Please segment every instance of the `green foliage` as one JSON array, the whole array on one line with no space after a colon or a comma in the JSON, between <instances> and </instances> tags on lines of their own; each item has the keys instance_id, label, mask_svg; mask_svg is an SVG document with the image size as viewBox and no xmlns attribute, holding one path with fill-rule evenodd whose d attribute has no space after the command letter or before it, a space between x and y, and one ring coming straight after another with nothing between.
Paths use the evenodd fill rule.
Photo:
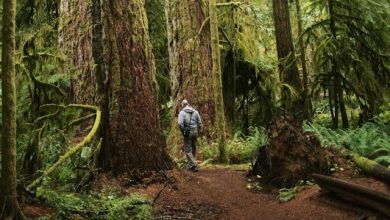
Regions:
<instances>
[{"instance_id":1,"label":"green foliage","mask_svg":"<svg viewBox=\"0 0 390 220\"><path fill-rule=\"evenodd\" d=\"M248 178L247 181L246 188L251 191L258 192L259 192L263 189L262 188L260 181L261 177L259 175L253 178Z\"/></svg>"},{"instance_id":2,"label":"green foliage","mask_svg":"<svg viewBox=\"0 0 390 220\"><path fill-rule=\"evenodd\" d=\"M229 155L229 159L230 163L240 163L252 161L259 147L266 145L268 141L267 133L264 128L250 127L250 133L247 137L240 132L237 132L234 136L232 140L227 142L227 154Z\"/></svg>"},{"instance_id":3,"label":"green foliage","mask_svg":"<svg viewBox=\"0 0 390 220\"><path fill-rule=\"evenodd\" d=\"M345 130L339 129L335 130L322 126L318 124L305 124L305 130L314 132L319 138L324 146L335 145L340 145L345 147L365 157L375 157L373 159L382 164L388 166L390 157L390 135L388 126L379 120L378 121L365 123L363 126L355 129L351 129ZM374 153L379 150L383 150L381 151L388 155L383 155L379 154L377 158Z\"/></svg>"},{"instance_id":4,"label":"green foliage","mask_svg":"<svg viewBox=\"0 0 390 220\"><path fill-rule=\"evenodd\" d=\"M381 113L379 115L379 120L383 122L384 123L389 124L390 122L390 102L386 103L388 104L382 106L381 109Z\"/></svg>"},{"instance_id":5,"label":"green foliage","mask_svg":"<svg viewBox=\"0 0 390 220\"><path fill-rule=\"evenodd\" d=\"M145 3L146 13L147 11L149 34L156 65L156 78L158 86L158 100L160 105L164 105L170 101L171 88L169 72L169 66L168 43L166 29L166 21L164 9L164 0L146 0Z\"/></svg>"},{"instance_id":6,"label":"green foliage","mask_svg":"<svg viewBox=\"0 0 390 220\"><path fill-rule=\"evenodd\" d=\"M305 8L306 31L302 37L306 43L314 48L314 62L315 74L313 82L311 86L313 97L319 97L320 88L333 92L336 79L340 81L341 91L346 94L347 99L352 97L364 113L366 118L370 118L378 114L378 109L384 102L384 94L389 85L389 80L388 76L390 72L389 66L390 60L389 48L390 30L388 23L390 16L390 5L388 1L384 0L375 1L367 0L353 0L349 1L331 0L321 0L317 1L310 1ZM331 24L335 24L333 28ZM338 79L333 75L337 75Z\"/></svg>"},{"instance_id":7,"label":"green foliage","mask_svg":"<svg viewBox=\"0 0 390 220\"><path fill-rule=\"evenodd\" d=\"M56 191L40 187L38 189L37 196L44 198L48 204L56 209L55 218L64 219L73 219L80 216L87 219L150 219L152 210L151 202L138 194L132 194L131 196L121 195L120 193L113 190L104 190L99 193L94 192L86 194L79 194Z\"/></svg>"},{"instance_id":8,"label":"green foliage","mask_svg":"<svg viewBox=\"0 0 390 220\"><path fill-rule=\"evenodd\" d=\"M268 139L267 134L264 128L250 127L250 134L247 136L243 134L240 131L236 133L232 139L227 141L226 149L229 161L229 163L237 164L240 163L244 163L252 161L259 147L266 145L268 143ZM216 162L218 161L218 149L215 145L211 145L204 144L206 145L202 145L201 151L203 156L205 160L202 165L209 163Z\"/></svg>"},{"instance_id":9,"label":"green foliage","mask_svg":"<svg viewBox=\"0 0 390 220\"><path fill-rule=\"evenodd\" d=\"M309 187L313 185L313 183L309 181L305 181L307 182L300 180L297 185L291 188L282 188L279 190L279 194L276 198L282 202L287 202L293 199L298 192Z\"/></svg>"}]
</instances>

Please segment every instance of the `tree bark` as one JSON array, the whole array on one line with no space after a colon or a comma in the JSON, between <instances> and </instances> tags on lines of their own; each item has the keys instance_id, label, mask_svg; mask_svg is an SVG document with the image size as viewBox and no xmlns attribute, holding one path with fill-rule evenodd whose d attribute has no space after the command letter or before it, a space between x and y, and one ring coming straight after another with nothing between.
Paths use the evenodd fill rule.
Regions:
<instances>
[{"instance_id":1,"label":"tree bark","mask_svg":"<svg viewBox=\"0 0 390 220\"><path fill-rule=\"evenodd\" d=\"M2 98L2 124L1 147L1 159L2 167L1 171L0 200L1 214L0 219L26 219L20 209L17 199L17 183L16 160L16 96L15 73L15 32L16 26L15 22L16 10L16 0L3 0L2 53Z\"/></svg>"},{"instance_id":2,"label":"tree bark","mask_svg":"<svg viewBox=\"0 0 390 220\"><path fill-rule=\"evenodd\" d=\"M235 119L235 109L236 87L236 71L237 63L235 59L234 54L233 48L231 48L228 52L225 59L223 71L223 92L224 104L227 122L230 124L230 127L233 127Z\"/></svg>"},{"instance_id":3,"label":"tree bark","mask_svg":"<svg viewBox=\"0 0 390 220\"><path fill-rule=\"evenodd\" d=\"M281 63L279 67L281 81L287 83L299 92L302 90L301 82L297 66L295 59L295 51L293 43L288 4L288 0L273 0L273 7L275 27L276 42L277 46L278 58Z\"/></svg>"},{"instance_id":4,"label":"tree bark","mask_svg":"<svg viewBox=\"0 0 390 220\"><path fill-rule=\"evenodd\" d=\"M127 1L123 0L103 1L101 5L99 1L93 0L91 5L87 2L71 0L65 0L61 2L62 20L66 15L71 22L63 22L62 45L71 49L65 51L69 57L74 57L70 66L78 67L83 71L75 76L78 81L73 87L75 100L79 103L95 103L101 107L103 112L102 124L104 124L99 133L103 140L100 151L98 165L106 170L111 170L118 174L125 172L143 175L157 170L171 168L171 160L166 152L166 146L160 125L155 83L155 65L150 43L145 9L143 0L135 0ZM84 24L88 23L83 29L80 20ZM96 67L90 69L91 65Z\"/></svg>"},{"instance_id":5,"label":"tree bark","mask_svg":"<svg viewBox=\"0 0 390 220\"><path fill-rule=\"evenodd\" d=\"M203 1L199 0L166 0L166 4L165 8L167 17L167 27L170 63L170 74L172 83L173 109L173 115L170 133L168 139L168 144L171 148L171 152L175 154L173 147L181 146L182 140L180 132L177 125L177 116L181 108L180 104L183 99L187 99L200 113L203 121L202 136L212 139L217 137L215 129L216 123L216 111L214 97L214 91L212 69L211 41L208 14L208 5L203 5Z\"/></svg>"},{"instance_id":6,"label":"tree bark","mask_svg":"<svg viewBox=\"0 0 390 220\"><path fill-rule=\"evenodd\" d=\"M93 60L95 64L94 75L96 79L96 98L95 103L100 109L102 113L102 118L98 133L98 137L102 138L101 148L99 148L103 150L99 154L100 158L95 162L101 167L109 167L109 160L105 159L104 156L109 154L109 145L108 147L109 139L108 130L107 130L109 123L109 104L107 82L106 69L104 61L103 29L102 20L102 13L101 0L92 0L91 7L92 33L92 54Z\"/></svg>"},{"instance_id":7,"label":"tree bark","mask_svg":"<svg viewBox=\"0 0 390 220\"><path fill-rule=\"evenodd\" d=\"M307 71L306 62L305 48L304 44L303 39L301 36L303 32L302 16L301 11L300 0L296 0L296 8L298 28L299 44L300 56L302 67L303 84L303 88L306 92L308 89L308 75Z\"/></svg>"},{"instance_id":8,"label":"tree bark","mask_svg":"<svg viewBox=\"0 0 390 220\"><path fill-rule=\"evenodd\" d=\"M210 31L211 39L213 74L213 83L215 91L214 92L216 119L216 124L218 140L219 156L219 160L222 164L228 162L226 151L226 146L225 119L223 98L222 91L222 75L220 63L219 37L218 28L218 24L216 4L216 0L209 0Z\"/></svg>"},{"instance_id":9,"label":"tree bark","mask_svg":"<svg viewBox=\"0 0 390 220\"><path fill-rule=\"evenodd\" d=\"M340 84L338 98L339 98L340 110L342 122L342 127L344 128L348 128L349 126L348 118L345 105L344 98L344 91L342 86Z\"/></svg>"},{"instance_id":10,"label":"tree bark","mask_svg":"<svg viewBox=\"0 0 390 220\"><path fill-rule=\"evenodd\" d=\"M127 171L140 173L146 171L150 171L171 168L171 160L166 152L166 145L160 125L156 89L154 85L155 79L155 66L149 38L146 13L143 0L115 0L113 1L105 1L103 5L104 17L103 22L106 39L105 44L105 56L109 78L110 104L109 131L109 150L112 155L104 155L112 158L111 169L118 173Z\"/></svg>"},{"instance_id":11,"label":"tree bark","mask_svg":"<svg viewBox=\"0 0 390 220\"><path fill-rule=\"evenodd\" d=\"M303 89L304 91L303 95L304 101L303 111L304 115L303 114L304 119L310 119L312 115L312 105L311 100L309 95L308 80L308 74L306 62L305 46L303 40L302 36L303 30L302 18L300 0L295 0L296 6L296 12L298 27L299 44L300 56L302 68L303 84Z\"/></svg>"},{"instance_id":12,"label":"tree bark","mask_svg":"<svg viewBox=\"0 0 390 220\"><path fill-rule=\"evenodd\" d=\"M71 95L74 103L93 104L96 97L95 88L94 84L96 79L95 78L92 55L92 30L90 8L91 1L63 0L60 6L60 34L59 43L64 53L67 57L66 62L67 63L65 71L70 75L71 81Z\"/></svg>"}]
</instances>

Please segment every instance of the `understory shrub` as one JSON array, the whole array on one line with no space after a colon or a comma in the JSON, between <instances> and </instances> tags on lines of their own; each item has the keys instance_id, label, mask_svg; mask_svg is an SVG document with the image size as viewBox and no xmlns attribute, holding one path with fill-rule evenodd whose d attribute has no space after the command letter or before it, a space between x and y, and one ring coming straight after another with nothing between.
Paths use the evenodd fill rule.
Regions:
<instances>
[{"instance_id":1,"label":"understory shrub","mask_svg":"<svg viewBox=\"0 0 390 220\"><path fill-rule=\"evenodd\" d=\"M151 202L138 194L133 194L130 196L122 195L118 192L111 190L104 190L99 193L95 192L87 194L80 194L58 191L47 189L40 187L37 192L37 196L45 199L48 205L52 206L56 211L54 215L49 218L68 219L74 219L82 217L86 219L150 219L151 217L152 209Z\"/></svg>"},{"instance_id":2,"label":"understory shrub","mask_svg":"<svg viewBox=\"0 0 390 220\"><path fill-rule=\"evenodd\" d=\"M323 126L316 123L311 124L307 122L304 126L305 130L315 132L321 141L323 146L336 145L343 146L363 156L374 160L379 163L386 166L390 165L390 130L389 126L380 119L376 119L375 121L366 123L362 126L357 128L344 130L342 129L331 129Z\"/></svg>"},{"instance_id":3,"label":"understory shrub","mask_svg":"<svg viewBox=\"0 0 390 220\"><path fill-rule=\"evenodd\" d=\"M257 128L258 127L250 127L250 134L247 136L240 131L235 133L231 140L227 141L226 149L229 161L229 163L235 164L249 162L253 160L257 151L259 147L266 145L268 143L268 139L267 134L265 129L261 127ZM210 145L206 144L201 146L201 151L205 161L204 163L215 162L218 160L219 151L216 144L212 144Z\"/></svg>"}]
</instances>

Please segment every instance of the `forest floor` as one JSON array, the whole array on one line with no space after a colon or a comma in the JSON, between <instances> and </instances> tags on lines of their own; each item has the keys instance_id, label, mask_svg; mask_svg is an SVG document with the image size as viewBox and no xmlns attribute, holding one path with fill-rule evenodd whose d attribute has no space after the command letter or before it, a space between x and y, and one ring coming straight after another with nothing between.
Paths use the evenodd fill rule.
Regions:
<instances>
[{"instance_id":1,"label":"forest floor","mask_svg":"<svg viewBox=\"0 0 390 220\"><path fill-rule=\"evenodd\" d=\"M235 220L256 219L329 219L387 219L374 211L340 199L328 193L322 192L318 185L314 185L297 193L295 198L288 202L283 203L276 199L278 189L270 189L259 191L255 191L247 189L247 166L226 166L214 165L207 167L203 167L196 173L184 170L175 169L164 174L168 177L166 181L156 181L146 179L143 184L129 186L120 181L112 179L107 175L102 175L98 181L102 186L120 188L125 194L140 193L150 198L153 202L153 219L231 219ZM390 187L383 183L374 179L360 175L349 161L343 159L343 161L338 161L339 166L344 170L332 176L382 192L390 194ZM43 216L49 210L31 206L25 206L24 210L29 217Z\"/></svg>"},{"instance_id":2,"label":"forest floor","mask_svg":"<svg viewBox=\"0 0 390 220\"><path fill-rule=\"evenodd\" d=\"M255 192L251 191L246 188L246 171L227 168L205 168L196 173L185 171L180 173L176 177L177 188L166 188L160 195L155 204L154 218L159 219L271 219L369 219L377 217L379 214L372 211L338 199L330 194L322 193L318 185L315 185L298 193L294 199L288 202L283 203L276 199L277 194L272 190L266 193L262 192ZM337 177L375 189L389 193L390 189L386 185L373 179L359 176L352 177L348 174L341 174Z\"/></svg>"}]
</instances>

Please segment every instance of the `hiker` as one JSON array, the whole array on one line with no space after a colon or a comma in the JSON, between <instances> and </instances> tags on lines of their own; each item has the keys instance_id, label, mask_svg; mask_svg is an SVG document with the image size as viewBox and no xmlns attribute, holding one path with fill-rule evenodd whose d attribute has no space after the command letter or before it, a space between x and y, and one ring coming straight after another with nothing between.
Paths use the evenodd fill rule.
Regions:
<instances>
[{"instance_id":1,"label":"hiker","mask_svg":"<svg viewBox=\"0 0 390 220\"><path fill-rule=\"evenodd\" d=\"M181 104L183 109L180 112L178 118L178 123L184 139L184 149L188 162L188 168L193 172L198 172L198 167L195 160L196 152L196 146L198 134L201 128L202 123L200 115L196 110L189 105L188 101L184 99Z\"/></svg>"}]
</instances>

